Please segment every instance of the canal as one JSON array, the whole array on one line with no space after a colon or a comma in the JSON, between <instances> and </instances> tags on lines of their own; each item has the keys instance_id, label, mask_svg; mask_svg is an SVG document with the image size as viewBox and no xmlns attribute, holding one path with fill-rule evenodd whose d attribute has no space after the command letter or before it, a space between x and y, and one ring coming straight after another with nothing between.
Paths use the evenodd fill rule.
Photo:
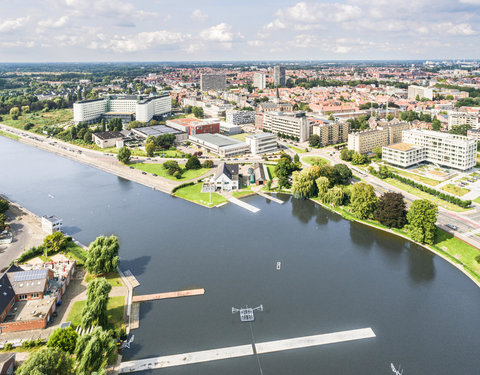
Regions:
<instances>
[{"instance_id":1,"label":"canal","mask_svg":"<svg viewBox=\"0 0 480 375\"><path fill-rule=\"evenodd\" d=\"M136 295L200 287L205 288L206 294L202 296L142 303L140 328L134 331L135 340L130 349L124 352L124 361L252 343L252 332L248 324L241 323L238 314L232 316L231 307L264 305L264 312L256 312L256 319L252 326L256 342L268 341L369 327L375 332L376 338L260 355L259 359L264 374L390 374L390 362L402 365L405 374L477 374L479 361L477 352L480 342L480 295L478 287L459 271L440 258L405 240L359 224L349 222L308 201L299 201L282 195L283 206L260 197L245 198L247 202L262 210L255 214L233 205L212 209L207 209L81 164L0 136L0 191L38 215L53 214L62 217L66 232L86 244L103 234L116 234L120 240L121 268L131 270L140 282ZM260 374L259 364L254 356L152 371L153 374Z\"/></svg>"}]
</instances>

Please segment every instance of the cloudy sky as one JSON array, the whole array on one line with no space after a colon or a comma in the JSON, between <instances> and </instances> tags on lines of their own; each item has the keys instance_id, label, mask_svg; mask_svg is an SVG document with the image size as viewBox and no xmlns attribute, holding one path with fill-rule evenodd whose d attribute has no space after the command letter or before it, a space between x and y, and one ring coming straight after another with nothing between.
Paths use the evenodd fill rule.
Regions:
<instances>
[{"instance_id":1,"label":"cloudy sky","mask_svg":"<svg viewBox=\"0 0 480 375\"><path fill-rule=\"evenodd\" d=\"M309 60L362 59L435 59L480 58L480 0L346 0L324 1L253 0L6 0L0 0L0 62L70 61L161 61L226 60Z\"/></svg>"}]
</instances>

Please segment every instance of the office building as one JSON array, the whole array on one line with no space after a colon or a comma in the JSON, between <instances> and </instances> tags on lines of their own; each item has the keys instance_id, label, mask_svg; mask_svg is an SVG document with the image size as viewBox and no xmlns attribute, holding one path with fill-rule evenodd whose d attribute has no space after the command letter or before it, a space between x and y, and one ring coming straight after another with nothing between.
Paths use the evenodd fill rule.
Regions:
<instances>
[{"instance_id":1,"label":"office building","mask_svg":"<svg viewBox=\"0 0 480 375\"><path fill-rule=\"evenodd\" d=\"M243 132L242 128L238 125L234 125L234 124L221 121L220 124L220 133L226 135L232 135L239 134Z\"/></svg>"},{"instance_id":2,"label":"office building","mask_svg":"<svg viewBox=\"0 0 480 375\"><path fill-rule=\"evenodd\" d=\"M179 144L185 141L187 141L188 137L187 133L183 131L165 125L159 124L161 125L157 125L145 127L141 127L132 129L133 134L143 139L145 139L149 136L157 137L158 136L167 134L171 134L175 135L175 143Z\"/></svg>"},{"instance_id":3,"label":"office building","mask_svg":"<svg viewBox=\"0 0 480 375\"><path fill-rule=\"evenodd\" d=\"M189 118L184 118L169 120L166 123L166 125L174 129L184 132L189 135L202 134L209 133L211 134L220 132L220 121L217 119L200 119L193 117L187 117Z\"/></svg>"},{"instance_id":4,"label":"office building","mask_svg":"<svg viewBox=\"0 0 480 375\"><path fill-rule=\"evenodd\" d=\"M249 145L245 142L219 134L207 134L197 134L189 136L189 140L193 144L202 149L208 152L216 154L222 157L230 157L239 155L244 154L249 152Z\"/></svg>"},{"instance_id":5,"label":"office building","mask_svg":"<svg viewBox=\"0 0 480 375\"><path fill-rule=\"evenodd\" d=\"M300 142L305 142L310 136L310 124L304 112L289 113L277 112L265 112L263 115L263 131L270 132L276 135L280 133L281 134L296 138Z\"/></svg>"},{"instance_id":6,"label":"office building","mask_svg":"<svg viewBox=\"0 0 480 375\"><path fill-rule=\"evenodd\" d=\"M250 124L255 122L255 113L254 111L230 109L226 111L226 122L229 123L236 125L246 124Z\"/></svg>"},{"instance_id":7,"label":"office building","mask_svg":"<svg viewBox=\"0 0 480 375\"><path fill-rule=\"evenodd\" d=\"M409 129L409 124L405 122L398 123L381 126L376 128L348 134L348 149L349 149L362 154L372 153L375 148L381 148L388 145L402 141L402 131Z\"/></svg>"},{"instance_id":8,"label":"office building","mask_svg":"<svg viewBox=\"0 0 480 375\"><path fill-rule=\"evenodd\" d=\"M275 134L267 133L260 133L256 134L250 135L246 137L246 143L249 145L251 154L256 155L261 154L278 151L278 145Z\"/></svg>"},{"instance_id":9,"label":"office building","mask_svg":"<svg viewBox=\"0 0 480 375\"><path fill-rule=\"evenodd\" d=\"M226 75L224 74L201 74L200 79L200 87L201 91L207 91L211 90L220 91L224 91L226 88Z\"/></svg>"},{"instance_id":10,"label":"office building","mask_svg":"<svg viewBox=\"0 0 480 375\"><path fill-rule=\"evenodd\" d=\"M114 118L121 118L123 123L126 124L134 118L139 121L147 123L154 117L169 115L171 112L171 97L167 94L148 97L129 95L107 96L102 98L89 100L79 101L73 104L75 125L81 122L92 123L99 122L103 117L107 120Z\"/></svg>"},{"instance_id":11,"label":"office building","mask_svg":"<svg viewBox=\"0 0 480 375\"><path fill-rule=\"evenodd\" d=\"M404 167L408 167L423 162L428 162L445 167L457 169L464 171L474 167L476 164L476 152L477 144L476 140L468 137L434 131L415 129L402 131L402 143L389 146L383 147L382 159L386 162Z\"/></svg>"},{"instance_id":12,"label":"office building","mask_svg":"<svg viewBox=\"0 0 480 375\"><path fill-rule=\"evenodd\" d=\"M416 100L417 96L421 99L426 98L432 100L433 98L433 89L431 88L426 88L426 87L411 85L413 86L408 86L408 99L412 100Z\"/></svg>"},{"instance_id":13,"label":"office building","mask_svg":"<svg viewBox=\"0 0 480 375\"><path fill-rule=\"evenodd\" d=\"M285 86L286 82L286 78L285 67L281 66L275 66L274 69L274 85L277 87L281 86Z\"/></svg>"},{"instance_id":14,"label":"office building","mask_svg":"<svg viewBox=\"0 0 480 375\"><path fill-rule=\"evenodd\" d=\"M312 135L318 135L322 146L339 143L345 142L348 140L349 122L327 122L322 124L314 124L312 127Z\"/></svg>"},{"instance_id":15,"label":"office building","mask_svg":"<svg viewBox=\"0 0 480 375\"><path fill-rule=\"evenodd\" d=\"M260 90L262 90L266 88L266 77L264 73L254 73L253 78L253 86L259 89Z\"/></svg>"}]
</instances>

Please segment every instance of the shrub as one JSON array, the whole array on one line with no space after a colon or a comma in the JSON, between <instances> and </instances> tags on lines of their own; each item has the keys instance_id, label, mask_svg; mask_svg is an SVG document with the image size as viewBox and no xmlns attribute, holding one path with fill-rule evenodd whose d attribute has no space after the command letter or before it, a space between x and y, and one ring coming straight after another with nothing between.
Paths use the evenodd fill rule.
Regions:
<instances>
[{"instance_id":1,"label":"shrub","mask_svg":"<svg viewBox=\"0 0 480 375\"><path fill-rule=\"evenodd\" d=\"M4 347L4 350L9 351L13 349L13 344L11 343L6 343Z\"/></svg>"},{"instance_id":2,"label":"shrub","mask_svg":"<svg viewBox=\"0 0 480 375\"><path fill-rule=\"evenodd\" d=\"M195 182L187 182L189 183L184 183L177 186L172 189L172 194L176 192L178 190L184 187L190 186L195 184L193 183Z\"/></svg>"},{"instance_id":3,"label":"shrub","mask_svg":"<svg viewBox=\"0 0 480 375\"><path fill-rule=\"evenodd\" d=\"M17 259L18 263L23 263L27 261L43 254L44 252L44 247L45 246L41 245L37 247L33 247L21 254Z\"/></svg>"}]
</instances>

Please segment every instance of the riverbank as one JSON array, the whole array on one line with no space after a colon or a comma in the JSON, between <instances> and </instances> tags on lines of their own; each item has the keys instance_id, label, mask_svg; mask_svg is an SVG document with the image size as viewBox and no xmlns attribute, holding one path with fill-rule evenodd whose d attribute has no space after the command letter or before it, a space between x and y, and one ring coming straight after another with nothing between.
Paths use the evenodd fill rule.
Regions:
<instances>
[{"instance_id":1,"label":"riverbank","mask_svg":"<svg viewBox=\"0 0 480 375\"><path fill-rule=\"evenodd\" d=\"M480 287L480 272L476 272L463 262L462 262L454 255L449 253L456 251L453 249L446 247L443 249L437 248L435 243L434 245L423 244L412 239L405 231L398 229L392 229L371 220L364 220L356 217L344 209L332 207L321 202L317 199L308 199L311 201L334 213L339 214L343 218L352 222L356 222L401 237L410 241L441 257L463 273L479 287ZM435 236L436 240L441 235L445 236L446 235L463 243L478 252L477 256L480 255L480 251L471 245L447 233L437 226L437 232ZM474 258L472 261L478 264Z\"/></svg>"}]
</instances>

